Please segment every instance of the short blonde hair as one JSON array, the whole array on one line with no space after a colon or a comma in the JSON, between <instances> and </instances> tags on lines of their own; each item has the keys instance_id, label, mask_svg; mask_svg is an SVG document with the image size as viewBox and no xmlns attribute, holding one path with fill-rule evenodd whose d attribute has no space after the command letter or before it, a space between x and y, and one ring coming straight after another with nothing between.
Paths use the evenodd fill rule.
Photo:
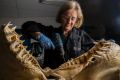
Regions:
<instances>
[{"instance_id":1,"label":"short blonde hair","mask_svg":"<svg viewBox=\"0 0 120 80\"><path fill-rule=\"evenodd\" d=\"M62 21L61 17L64 13L65 12L70 9L75 9L77 12L77 20L74 27L78 28L82 25L83 21L83 16L82 11L80 5L77 1L68 1L63 4L58 12L56 19L57 22L60 23L61 23L61 19Z\"/></svg>"}]
</instances>

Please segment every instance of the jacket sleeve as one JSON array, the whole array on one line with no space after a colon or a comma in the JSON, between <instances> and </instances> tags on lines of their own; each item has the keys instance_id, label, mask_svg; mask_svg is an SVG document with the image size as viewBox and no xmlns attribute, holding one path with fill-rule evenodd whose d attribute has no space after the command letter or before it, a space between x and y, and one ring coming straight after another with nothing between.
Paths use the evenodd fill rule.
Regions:
<instances>
[{"instance_id":1,"label":"jacket sleeve","mask_svg":"<svg viewBox=\"0 0 120 80\"><path fill-rule=\"evenodd\" d=\"M89 50L90 48L94 46L94 44L95 40L90 37L85 31L82 31L81 34L82 39L81 42L82 50L86 51L85 52Z\"/></svg>"},{"instance_id":2,"label":"jacket sleeve","mask_svg":"<svg viewBox=\"0 0 120 80\"><path fill-rule=\"evenodd\" d=\"M54 49L54 46L51 40L51 36L54 28L52 27L54 26L46 26L40 23L38 23L38 26L41 33L37 38L37 42L38 41L43 45L45 49Z\"/></svg>"},{"instance_id":3,"label":"jacket sleeve","mask_svg":"<svg viewBox=\"0 0 120 80\"><path fill-rule=\"evenodd\" d=\"M46 49L54 49L55 47L53 43L50 38L49 38L43 34L41 33L37 38L37 39L42 46Z\"/></svg>"}]
</instances>

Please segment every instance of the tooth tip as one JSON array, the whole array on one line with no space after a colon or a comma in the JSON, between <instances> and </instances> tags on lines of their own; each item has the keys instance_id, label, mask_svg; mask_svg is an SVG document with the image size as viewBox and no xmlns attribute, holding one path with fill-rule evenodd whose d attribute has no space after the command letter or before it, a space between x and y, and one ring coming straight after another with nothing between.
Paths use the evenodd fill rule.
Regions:
<instances>
[{"instance_id":1,"label":"tooth tip","mask_svg":"<svg viewBox=\"0 0 120 80\"><path fill-rule=\"evenodd\" d=\"M19 37L22 37L22 35L19 35Z\"/></svg>"},{"instance_id":2,"label":"tooth tip","mask_svg":"<svg viewBox=\"0 0 120 80\"><path fill-rule=\"evenodd\" d=\"M6 24L9 25L11 24L11 21L10 21Z\"/></svg>"},{"instance_id":3,"label":"tooth tip","mask_svg":"<svg viewBox=\"0 0 120 80\"><path fill-rule=\"evenodd\" d=\"M7 25L9 25L7 26L13 25L13 23L12 25L10 20Z\"/></svg>"},{"instance_id":4,"label":"tooth tip","mask_svg":"<svg viewBox=\"0 0 120 80\"><path fill-rule=\"evenodd\" d=\"M16 26L15 26L11 29L14 30L16 29Z\"/></svg>"}]
</instances>

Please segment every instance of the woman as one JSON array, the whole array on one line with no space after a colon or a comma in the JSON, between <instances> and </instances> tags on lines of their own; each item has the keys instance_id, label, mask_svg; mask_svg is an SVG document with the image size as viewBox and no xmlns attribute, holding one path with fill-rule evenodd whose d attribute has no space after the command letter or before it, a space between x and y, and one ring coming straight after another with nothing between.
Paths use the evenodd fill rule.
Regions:
<instances>
[{"instance_id":1,"label":"woman","mask_svg":"<svg viewBox=\"0 0 120 80\"><path fill-rule=\"evenodd\" d=\"M56 18L56 21L61 24L59 28L55 28L52 26L45 26L40 23L38 23L38 25L40 32L36 33L34 33L34 36L36 36L36 40L37 40L45 45L43 46L45 49L44 52L45 52L44 63L44 67L50 66L48 67L53 68L57 68L59 65L72 58L74 58L81 55L81 54L85 52L89 49L94 45L93 43L94 41L87 33L80 29L81 26L83 22L83 15L81 9L81 8L78 2L74 1L69 1L62 5L61 7ZM45 44L50 43L51 44L47 45ZM45 48L44 46L46 46Z\"/></svg>"}]
</instances>

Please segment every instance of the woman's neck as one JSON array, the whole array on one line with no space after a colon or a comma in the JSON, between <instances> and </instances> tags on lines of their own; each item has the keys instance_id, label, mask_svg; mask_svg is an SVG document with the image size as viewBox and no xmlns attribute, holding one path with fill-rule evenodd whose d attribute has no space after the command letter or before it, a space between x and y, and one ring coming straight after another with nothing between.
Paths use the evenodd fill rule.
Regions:
<instances>
[{"instance_id":1,"label":"woman's neck","mask_svg":"<svg viewBox=\"0 0 120 80\"><path fill-rule=\"evenodd\" d=\"M64 29L62 26L62 29L61 29L64 37L66 38L69 34L71 31L71 30Z\"/></svg>"},{"instance_id":2,"label":"woman's neck","mask_svg":"<svg viewBox=\"0 0 120 80\"><path fill-rule=\"evenodd\" d=\"M65 31L64 29L63 34L65 38L68 36L71 31Z\"/></svg>"}]
</instances>

